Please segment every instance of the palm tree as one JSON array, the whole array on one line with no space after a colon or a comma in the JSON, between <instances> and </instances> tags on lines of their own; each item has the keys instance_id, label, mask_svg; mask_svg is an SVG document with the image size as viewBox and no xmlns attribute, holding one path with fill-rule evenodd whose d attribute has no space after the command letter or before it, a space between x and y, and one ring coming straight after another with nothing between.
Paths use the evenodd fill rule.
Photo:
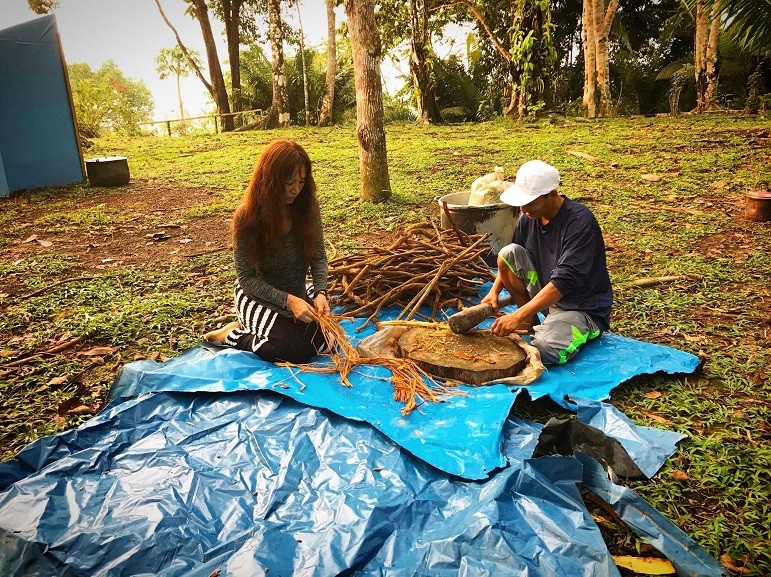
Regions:
<instances>
[{"instance_id":1,"label":"palm tree","mask_svg":"<svg viewBox=\"0 0 771 577\"><path fill-rule=\"evenodd\" d=\"M734 36L741 45L746 49L759 52L767 55L771 53L771 0L723 0L724 11L728 18L728 33Z\"/></svg>"},{"instance_id":2,"label":"palm tree","mask_svg":"<svg viewBox=\"0 0 771 577\"><path fill-rule=\"evenodd\" d=\"M176 75L179 106L179 112L181 120L185 117L181 93L180 80L183 77L187 77L193 70L188 58L179 46L175 46L172 48L162 48L155 59L157 65L156 70L161 80L168 78L171 74ZM200 68L202 65L199 52L192 50L188 50L188 54Z\"/></svg>"}]
</instances>

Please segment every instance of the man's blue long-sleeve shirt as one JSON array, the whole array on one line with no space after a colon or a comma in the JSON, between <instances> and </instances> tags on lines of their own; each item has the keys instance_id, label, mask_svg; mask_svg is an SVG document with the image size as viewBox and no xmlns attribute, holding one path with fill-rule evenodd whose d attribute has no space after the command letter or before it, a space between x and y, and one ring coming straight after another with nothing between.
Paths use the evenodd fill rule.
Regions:
<instances>
[{"instance_id":1,"label":"man's blue long-sleeve shirt","mask_svg":"<svg viewBox=\"0 0 771 577\"><path fill-rule=\"evenodd\" d=\"M529 251L543 286L551 281L563 296L555 305L567 310L579 310L588 313L602 330L609 329L613 295L606 263L605 245L599 225L590 209L565 197L560 209L546 226L521 214L514 233L514 242L524 247Z\"/></svg>"}]
</instances>

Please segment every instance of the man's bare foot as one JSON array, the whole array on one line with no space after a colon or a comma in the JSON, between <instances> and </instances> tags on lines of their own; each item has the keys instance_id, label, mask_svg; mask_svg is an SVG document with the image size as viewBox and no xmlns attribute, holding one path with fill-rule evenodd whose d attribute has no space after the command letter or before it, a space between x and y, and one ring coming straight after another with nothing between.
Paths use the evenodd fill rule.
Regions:
<instances>
[{"instance_id":1,"label":"man's bare foot","mask_svg":"<svg viewBox=\"0 0 771 577\"><path fill-rule=\"evenodd\" d=\"M229 323L221 328L213 331L208 332L203 336L203 340L216 343L223 344L229 333L234 330L242 328L242 327L239 321L234 321Z\"/></svg>"}]
</instances>

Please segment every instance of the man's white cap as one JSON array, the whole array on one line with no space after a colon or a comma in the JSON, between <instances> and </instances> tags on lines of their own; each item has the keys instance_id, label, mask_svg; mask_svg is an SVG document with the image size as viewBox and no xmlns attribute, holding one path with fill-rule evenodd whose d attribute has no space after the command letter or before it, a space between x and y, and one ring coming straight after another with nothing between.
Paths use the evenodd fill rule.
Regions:
<instances>
[{"instance_id":1,"label":"man's white cap","mask_svg":"<svg viewBox=\"0 0 771 577\"><path fill-rule=\"evenodd\" d=\"M503 192L500 196L501 201L512 206L518 207L528 204L540 196L545 195L558 188L560 181L560 175L556 168L545 162L538 160L532 160L522 164L517 172L514 184Z\"/></svg>"}]
</instances>

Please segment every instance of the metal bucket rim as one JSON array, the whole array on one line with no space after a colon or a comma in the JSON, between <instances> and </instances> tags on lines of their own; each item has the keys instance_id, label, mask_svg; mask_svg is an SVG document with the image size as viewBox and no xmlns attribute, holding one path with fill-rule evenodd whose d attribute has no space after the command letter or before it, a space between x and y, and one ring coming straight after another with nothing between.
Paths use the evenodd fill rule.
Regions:
<instances>
[{"instance_id":1,"label":"metal bucket rim","mask_svg":"<svg viewBox=\"0 0 771 577\"><path fill-rule=\"evenodd\" d=\"M449 193L442 196L435 197L435 199L440 206L445 202L449 210L464 211L476 211L480 210L487 211L495 211L507 208L516 208L506 203L499 203L479 205L455 204L445 201L444 199L449 196L466 193L470 194L470 191L461 191L453 193Z\"/></svg>"}]
</instances>

